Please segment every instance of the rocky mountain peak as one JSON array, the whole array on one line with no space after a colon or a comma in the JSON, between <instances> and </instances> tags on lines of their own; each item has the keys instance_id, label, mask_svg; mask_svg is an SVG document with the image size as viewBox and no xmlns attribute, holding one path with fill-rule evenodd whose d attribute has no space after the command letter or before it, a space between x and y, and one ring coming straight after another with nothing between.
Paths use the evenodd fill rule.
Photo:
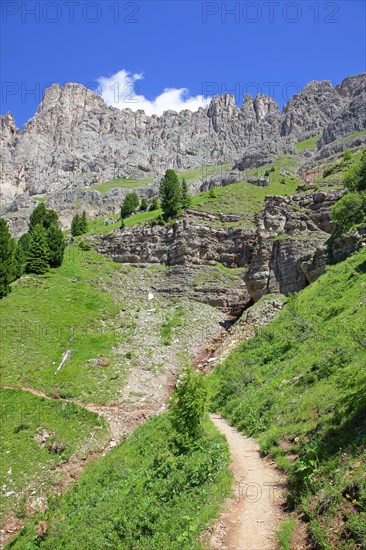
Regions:
<instances>
[{"instance_id":1,"label":"rocky mountain peak","mask_svg":"<svg viewBox=\"0 0 366 550\"><path fill-rule=\"evenodd\" d=\"M3 147L8 147L12 145L13 141L20 133L17 127L14 119L11 112L8 112L5 116L0 116L1 130L1 141Z\"/></svg>"},{"instance_id":2,"label":"rocky mountain peak","mask_svg":"<svg viewBox=\"0 0 366 550\"><path fill-rule=\"evenodd\" d=\"M263 121L268 116L279 119L280 115L280 110L278 105L276 101L271 97L264 94L258 94L255 98L253 102L253 106L256 116L257 122Z\"/></svg>"},{"instance_id":3,"label":"rocky mountain peak","mask_svg":"<svg viewBox=\"0 0 366 550\"><path fill-rule=\"evenodd\" d=\"M362 109L366 79L366 73L346 79L335 89L329 81L318 82L313 81L287 102L282 114L275 100L264 94L258 94L254 99L247 93L240 108L236 106L235 97L229 94L214 97L208 108L193 112L186 110L179 112L167 111L161 116L147 116L143 110L119 109L107 106L102 98L80 84L70 83L63 86L55 84L47 89L36 113L20 133L10 113L1 118L1 160L5 167L2 171L1 192L3 200L11 200L22 193L37 194L58 192L62 190L87 187L116 178L145 176L149 173L157 177L168 167L183 170L230 161L234 163L244 158L243 167L256 163L260 153L260 164L268 161L269 155L294 152L292 143L323 133L326 143L350 130L357 131L366 127ZM343 112L341 124L328 128Z\"/></svg>"},{"instance_id":4,"label":"rocky mountain peak","mask_svg":"<svg viewBox=\"0 0 366 550\"><path fill-rule=\"evenodd\" d=\"M344 79L340 84L336 86L336 90L340 96L348 98L352 98L356 96L366 92L366 73L360 73L362 74L350 76Z\"/></svg>"},{"instance_id":5,"label":"rocky mountain peak","mask_svg":"<svg viewBox=\"0 0 366 550\"><path fill-rule=\"evenodd\" d=\"M303 139L314 135L321 132L324 127L335 115L338 110L342 108L344 101L332 85L330 81L325 81L319 82L315 81L311 81L303 90L288 101L283 110L283 117L281 134L285 136L290 135L301 137Z\"/></svg>"}]
</instances>

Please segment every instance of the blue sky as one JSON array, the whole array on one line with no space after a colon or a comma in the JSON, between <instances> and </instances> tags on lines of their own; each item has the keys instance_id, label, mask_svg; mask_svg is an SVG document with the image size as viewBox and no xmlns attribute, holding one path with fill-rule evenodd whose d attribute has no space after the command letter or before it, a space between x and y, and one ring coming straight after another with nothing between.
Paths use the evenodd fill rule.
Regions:
<instances>
[{"instance_id":1,"label":"blue sky","mask_svg":"<svg viewBox=\"0 0 366 550\"><path fill-rule=\"evenodd\" d=\"M145 108L148 113L159 112L165 108L195 108L204 101L201 96L210 96L228 91L235 93L239 105L245 92L271 94L282 106L288 98L310 81L328 79L337 84L346 76L365 71L365 29L366 23L365 2L356 0L326 1L304 0L293 2L277 0L232 2L210 1L85 1L80 0L26 1L3 0L1 4L1 114L12 111L18 126L22 126L35 112L45 87L51 83L79 82L99 91L110 104L118 100L118 107ZM121 104L121 88L125 95ZM133 102L126 101L126 94Z\"/></svg>"}]
</instances>

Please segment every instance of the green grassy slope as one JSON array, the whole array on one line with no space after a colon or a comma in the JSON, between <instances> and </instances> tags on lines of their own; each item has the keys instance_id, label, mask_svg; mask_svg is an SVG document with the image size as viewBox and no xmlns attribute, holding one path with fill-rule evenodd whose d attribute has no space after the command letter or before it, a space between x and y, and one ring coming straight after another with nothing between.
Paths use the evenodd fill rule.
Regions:
<instances>
[{"instance_id":1,"label":"green grassy slope","mask_svg":"<svg viewBox=\"0 0 366 550\"><path fill-rule=\"evenodd\" d=\"M252 225L253 216L263 208L265 197L274 194L285 196L292 194L301 181L294 175L298 160L296 156L280 155L273 164L256 169L249 170L243 174L243 178L262 175L273 166L274 171L270 172L270 183L268 187L263 188L249 183L244 179L240 182L216 189L217 198L210 198L209 193L205 192L192 196L192 208L213 214L236 214L240 216L240 223L244 223L248 226ZM109 225L104 225L104 218L96 218L88 223L88 234L104 234L121 226L117 214L108 217L116 222ZM132 215L124 220L125 226L130 227L150 222L162 214L161 209L155 211L141 212ZM222 175L227 165L204 167L206 176L217 173ZM180 173L179 177L184 176L188 179L200 178L202 167L195 170ZM228 225L234 225L230 221Z\"/></svg>"},{"instance_id":2,"label":"green grassy slope","mask_svg":"<svg viewBox=\"0 0 366 550\"><path fill-rule=\"evenodd\" d=\"M298 152L301 152L305 150L309 150L309 149L313 150L317 148L317 142L319 141L320 137L319 135L312 137L302 141L295 144L295 146Z\"/></svg>"},{"instance_id":3,"label":"green grassy slope","mask_svg":"<svg viewBox=\"0 0 366 550\"><path fill-rule=\"evenodd\" d=\"M211 380L214 409L221 412L235 425L247 433L259 438L263 451L275 457L279 466L290 473L290 488L289 503L303 513L309 522L313 540L321 548L366 548L366 542L366 322L366 250L362 250L342 263L328 268L327 273L306 289L294 297L290 297L284 309L269 326L260 330L255 338L241 344L228 360L217 368Z\"/></svg>"},{"instance_id":4,"label":"green grassy slope","mask_svg":"<svg viewBox=\"0 0 366 550\"><path fill-rule=\"evenodd\" d=\"M58 475L54 468L75 454L81 458L85 457L89 451L100 449L107 443L108 432L105 422L96 415L71 403L63 403L59 401L50 401L20 390L8 390L0 389L1 411L1 431L0 464L1 487L0 514L5 515L12 510L20 518L26 513L26 503L32 493L33 500L47 493L58 480ZM39 438L45 434L46 438L44 442Z\"/></svg>"},{"instance_id":5,"label":"green grassy slope","mask_svg":"<svg viewBox=\"0 0 366 550\"><path fill-rule=\"evenodd\" d=\"M95 359L99 356L109 355L116 340L116 330L108 330L115 320L120 309L100 283L102 277L105 284L113 277L118 266L91 251L85 252L76 247L66 249L64 264L59 268L51 271L43 276L24 276L15 283L11 294L4 300L0 300L1 340L0 373L2 385L30 386L41 389L50 394L58 394L62 397L80 397L86 400L98 396L102 401L106 399L110 389L116 385L119 379L125 379L123 369L107 375L104 369L97 368L92 364L88 365L86 361ZM62 369L55 373L63 355L68 349L72 350L71 358Z\"/></svg>"},{"instance_id":6,"label":"green grassy slope","mask_svg":"<svg viewBox=\"0 0 366 550\"><path fill-rule=\"evenodd\" d=\"M196 447L182 454L177 453L172 438L172 428L167 415L161 415L150 420L136 430L133 435L98 462L90 465L80 480L66 493L52 502L48 511L41 515L7 546L11 548L22 549L40 548L57 550L77 548L81 550L93 548L128 549L190 549L199 547L195 539L217 513L220 505L230 489L231 481L228 471L228 450L223 437L216 432L211 423L205 423L205 436L200 439Z\"/></svg>"}]
</instances>

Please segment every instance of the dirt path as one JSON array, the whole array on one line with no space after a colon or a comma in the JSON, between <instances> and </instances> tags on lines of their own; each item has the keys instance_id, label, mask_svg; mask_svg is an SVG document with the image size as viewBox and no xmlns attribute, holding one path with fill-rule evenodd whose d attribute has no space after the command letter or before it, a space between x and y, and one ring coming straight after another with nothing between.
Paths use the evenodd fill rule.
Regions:
<instances>
[{"instance_id":1,"label":"dirt path","mask_svg":"<svg viewBox=\"0 0 366 550\"><path fill-rule=\"evenodd\" d=\"M234 476L235 484L234 495L227 501L225 510L219 518L209 536L210 541L209 546L210 550L273 550L278 548L275 533L281 522L287 517L283 510L283 493L285 486L285 478L268 462L260 457L258 444L254 440L243 435L233 428L222 418L216 415L211 415L211 419L220 432L226 437L231 452L231 470Z\"/></svg>"}]
</instances>

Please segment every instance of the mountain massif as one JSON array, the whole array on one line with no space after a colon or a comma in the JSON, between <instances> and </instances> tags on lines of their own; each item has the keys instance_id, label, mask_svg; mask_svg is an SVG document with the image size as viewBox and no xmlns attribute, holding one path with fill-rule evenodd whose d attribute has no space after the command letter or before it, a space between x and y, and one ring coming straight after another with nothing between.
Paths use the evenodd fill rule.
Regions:
<instances>
[{"instance_id":1,"label":"mountain massif","mask_svg":"<svg viewBox=\"0 0 366 550\"><path fill-rule=\"evenodd\" d=\"M122 110L107 106L101 97L79 84L70 83L62 87L56 84L47 89L36 113L25 125L21 131L17 128L11 113L1 117L1 204L8 204L16 197L24 195L48 194L67 189L79 189L118 178L141 178L147 175L160 176L167 167L182 170L201 166L242 160L242 166L267 163L273 154L295 152L292 144L318 134L321 147L347 134L358 132L366 128L366 73L347 78L335 88L329 81L311 82L298 94L288 101L282 112L273 98L260 93L254 99L249 95L245 96L241 107L236 106L234 96L227 94L213 98L208 108L192 112L188 110L177 112L167 111L161 116L148 116L141 110L134 112L127 108Z\"/></svg>"},{"instance_id":2,"label":"mountain massif","mask_svg":"<svg viewBox=\"0 0 366 550\"><path fill-rule=\"evenodd\" d=\"M281 109L270 96L245 97L240 108L229 94L213 98L208 108L159 116L108 107L101 98L79 84L53 85L46 92L35 116L19 131L11 114L1 117L1 194L2 256L9 266L8 289L0 303L2 321L1 360L4 443L0 463L2 482L0 542L8 548L157 548L227 548L211 525L231 488L228 446L204 415L207 394L211 409L259 440L262 450L287 474L287 511L265 523L272 543L247 543L256 548L278 548L274 530L282 548L315 549L366 548L365 389L366 159L366 73L347 78L335 88L330 82L311 82ZM164 184L174 179L175 213L164 211ZM253 440L248 440L250 458L239 452L244 472L253 465ZM267 533L253 508L252 535ZM182 430L182 418L194 418L194 439ZM61 247L60 262L49 267L51 255ZM47 266L41 270L28 260L40 257ZM221 538L227 535L220 518L216 524ZM241 522L229 519L227 533ZM130 198L135 206L123 214L124 207ZM76 219L82 220L83 229L75 232ZM271 499L261 498L261 513ZM244 539L250 529L244 520Z\"/></svg>"}]
</instances>

